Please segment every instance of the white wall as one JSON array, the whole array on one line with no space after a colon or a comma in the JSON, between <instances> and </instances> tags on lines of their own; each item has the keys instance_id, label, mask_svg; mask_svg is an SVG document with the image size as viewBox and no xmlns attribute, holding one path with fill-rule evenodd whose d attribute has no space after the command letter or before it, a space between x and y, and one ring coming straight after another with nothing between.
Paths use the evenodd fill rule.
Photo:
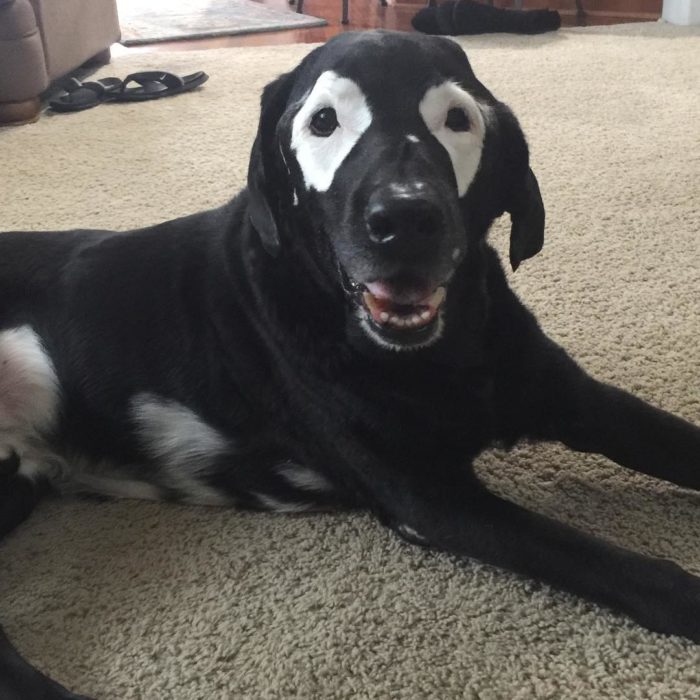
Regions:
<instances>
[{"instance_id":1,"label":"white wall","mask_svg":"<svg viewBox=\"0 0 700 700\"><path fill-rule=\"evenodd\" d=\"M662 18L670 23L682 25L700 24L700 0L663 0Z\"/></svg>"}]
</instances>

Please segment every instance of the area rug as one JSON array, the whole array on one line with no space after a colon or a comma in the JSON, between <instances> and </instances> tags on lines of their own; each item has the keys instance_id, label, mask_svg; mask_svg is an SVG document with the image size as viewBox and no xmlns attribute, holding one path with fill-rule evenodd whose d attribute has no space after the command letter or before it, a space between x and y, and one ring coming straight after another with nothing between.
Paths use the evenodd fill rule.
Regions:
<instances>
[{"instance_id":1,"label":"area rug","mask_svg":"<svg viewBox=\"0 0 700 700\"><path fill-rule=\"evenodd\" d=\"M700 696L700 646L650 633L602 608L498 569L410 547L365 515L279 516L141 502L96 503L66 500L45 502L25 525L0 544L0 621L27 657L68 686L102 700L343 700L534 700L697 700ZM700 168L696 127L700 96L700 34L652 25L634 30L580 30L539 37L495 36L463 40L477 76L518 114L529 139L548 214L545 249L510 278L547 331L592 372L700 425ZM156 65L180 73L206 69L212 79L198 92L138 105L107 104L83 113L43 117L37 124L0 132L3 173L0 194L0 229L88 226L126 229L220 204L244 184L262 85L300 61L310 46L145 54L117 58L103 73L117 76ZM485 453L477 467L489 486L511 499L632 548L672 559L700 575L700 497L627 471L603 459L546 445ZM501 221L491 234L494 245L507 258L507 221Z\"/></svg>"},{"instance_id":2,"label":"area rug","mask_svg":"<svg viewBox=\"0 0 700 700\"><path fill-rule=\"evenodd\" d=\"M121 43L127 46L173 40L254 33L322 26L327 24L326 20L290 11L278 11L251 0L118 0L118 11L122 34Z\"/></svg>"}]
</instances>

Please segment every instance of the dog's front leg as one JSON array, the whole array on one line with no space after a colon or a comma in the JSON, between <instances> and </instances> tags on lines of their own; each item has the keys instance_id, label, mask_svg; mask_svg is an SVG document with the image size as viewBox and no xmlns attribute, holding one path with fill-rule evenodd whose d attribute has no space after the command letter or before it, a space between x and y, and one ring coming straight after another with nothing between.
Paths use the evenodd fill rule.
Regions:
<instances>
[{"instance_id":1,"label":"dog's front leg","mask_svg":"<svg viewBox=\"0 0 700 700\"><path fill-rule=\"evenodd\" d=\"M453 553L470 557L539 579L625 613L645 627L658 632L683 636L700 643L700 578L693 576L670 561L648 557L616 546L540 515L493 495L474 479L462 473L458 476L450 473L431 480L406 477L403 483L394 483L390 493L385 491L390 523L404 538Z\"/></svg>"},{"instance_id":2,"label":"dog's front leg","mask_svg":"<svg viewBox=\"0 0 700 700\"><path fill-rule=\"evenodd\" d=\"M623 466L691 489L700 490L700 428L687 421L661 410L622 390L592 379L562 351L558 350L548 355L551 361L538 371L538 388L530 393L536 400L524 411L528 416L537 416L525 432L531 437L560 441L575 450L602 454Z\"/></svg>"}]
</instances>

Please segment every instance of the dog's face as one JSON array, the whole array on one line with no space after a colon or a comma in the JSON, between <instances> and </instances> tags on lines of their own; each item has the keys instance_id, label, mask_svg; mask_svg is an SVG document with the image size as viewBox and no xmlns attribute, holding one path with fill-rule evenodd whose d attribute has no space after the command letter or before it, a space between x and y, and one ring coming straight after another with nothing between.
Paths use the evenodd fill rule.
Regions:
<instances>
[{"instance_id":1,"label":"dog's face","mask_svg":"<svg viewBox=\"0 0 700 700\"><path fill-rule=\"evenodd\" d=\"M461 48L448 39L388 32L342 34L310 54L297 69L265 88L259 131L249 173L252 221L270 252L277 253L286 236L308 237L303 243L316 253L317 262L347 293L353 321L378 345L396 350L426 347L440 338L446 320L443 311L455 270L479 246L492 220L507 210L513 216L512 265L537 252L542 244L543 212L536 181L528 167L527 146L515 119L476 79Z\"/></svg>"}]
</instances>

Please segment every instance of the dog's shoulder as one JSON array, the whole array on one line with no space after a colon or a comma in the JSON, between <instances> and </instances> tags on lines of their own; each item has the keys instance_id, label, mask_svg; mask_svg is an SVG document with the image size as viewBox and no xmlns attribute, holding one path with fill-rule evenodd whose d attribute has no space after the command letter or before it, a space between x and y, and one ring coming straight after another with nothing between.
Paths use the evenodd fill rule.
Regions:
<instances>
[{"instance_id":1,"label":"dog's shoulder","mask_svg":"<svg viewBox=\"0 0 700 700\"><path fill-rule=\"evenodd\" d=\"M537 377L540 367L546 364L553 353L562 353L561 348L546 335L534 313L523 303L511 285L498 255L492 248L488 247L487 260L486 285L489 303L489 311L485 331L485 345L494 373L504 378L506 382L519 381L526 376Z\"/></svg>"}]
</instances>

